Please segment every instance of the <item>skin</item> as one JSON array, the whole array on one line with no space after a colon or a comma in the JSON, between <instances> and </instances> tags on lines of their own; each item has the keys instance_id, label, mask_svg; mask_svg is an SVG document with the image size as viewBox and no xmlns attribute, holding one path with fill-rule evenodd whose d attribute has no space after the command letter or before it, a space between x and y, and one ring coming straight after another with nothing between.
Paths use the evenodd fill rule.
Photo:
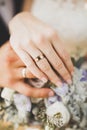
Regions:
<instances>
[{"instance_id":1,"label":"skin","mask_svg":"<svg viewBox=\"0 0 87 130\"><path fill-rule=\"evenodd\" d=\"M25 66L24 64L13 50L9 43L10 42L5 43L0 49L0 87L2 88L6 87L16 90L18 92L23 94L27 96L34 97L41 97L45 98L43 97L53 96L54 92L53 94L53 91L47 88L43 88L39 89L38 88L34 88L28 84L26 83L25 82L23 77L22 76L22 70ZM26 71L26 78L35 78L35 77L27 68Z\"/></svg>"},{"instance_id":2,"label":"skin","mask_svg":"<svg viewBox=\"0 0 87 130\"><path fill-rule=\"evenodd\" d=\"M17 15L10 21L9 26L11 36L10 39L11 46L21 59L28 69L34 76L38 78L44 82L47 82L48 79L52 82L58 86L62 86L62 84L61 80L58 75L59 74L66 82L70 84L72 83L71 78L74 68L69 55L62 44L57 32L51 27L45 23L44 23L38 19L28 12L24 12ZM35 58L40 55L42 55L43 53L45 57L41 60L39 62L35 62Z\"/></svg>"}]
</instances>

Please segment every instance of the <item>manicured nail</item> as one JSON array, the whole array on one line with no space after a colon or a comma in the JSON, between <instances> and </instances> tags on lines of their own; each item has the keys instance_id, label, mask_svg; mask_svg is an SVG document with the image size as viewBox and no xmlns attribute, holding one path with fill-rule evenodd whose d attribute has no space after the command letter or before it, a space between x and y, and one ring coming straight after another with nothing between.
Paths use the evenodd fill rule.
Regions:
<instances>
[{"instance_id":1,"label":"manicured nail","mask_svg":"<svg viewBox=\"0 0 87 130\"><path fill-rule=\"evenodd\" d=\"M50 91L48 95L50 97L54 96L54 92L52 91Z\"/></svg>"},{"instance_id":2,"label":"manicured nail","mask_svg":"<svg viewBox=\"0 0 87 130\"><path fill-rule=\"evenodd\" d=\"M45 83L49 80L48 79L47 80L44 76L41 80Z\"/></svg>"},{"instance_id":3,"label":"manicured nail","mask_svg":"<svg viewBox=\"0 0 87 130\"><path fill-rule=\"evenodd\" d=\"M62 87L62 83L58 81L56 84L58 87Z\"/></svg>"},{"instance_id":4,"label":"manicured nail","mask_svg":"<svg viewBox=\"0 0 87 130\"><path fill-rule=\"evenodd\" d=\"M67 81L70 86L72 84L72 80L70 79L67 80Z\"/></svg>"}]
</instances>

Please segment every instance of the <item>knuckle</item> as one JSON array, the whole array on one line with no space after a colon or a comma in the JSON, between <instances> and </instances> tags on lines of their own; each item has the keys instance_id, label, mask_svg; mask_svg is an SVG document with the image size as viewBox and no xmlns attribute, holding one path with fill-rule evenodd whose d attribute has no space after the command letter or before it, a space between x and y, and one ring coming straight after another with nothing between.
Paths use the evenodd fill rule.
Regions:
<instances>
[{"instance_id":1,"label":"knuckle","mask_svg":"<svg viewBox=\"0 0 87 130\"><path fill-rule=\"evenodd\" d=\"M64 58L62 58L66 61L64 62L68 62L69 58L70 57L64 56Z\"/></svg>"},{"instance_id":2,"label":"knuckle","mask_svg":"<svg viewBox=\"0 0 87 130\"><path fill-rule=\"evenodd\" d=\"M56 64L55 63L55 67L60 70L63 69L63 64L64 63L60 62Z\"/></svg>"},{"instance_id":3,"label":"knuckle","mask_svg":"<svg viewBox=\"0 0 87 130\"><path fill-rule=\"evenodd\" d=\"M54 38L57 37L57 32L55 30L51 29L49 32L49 36L50 38Z\"/></svg>"},{"instance_id":4,"label":"knuckle","mask_svg":"<svg viewBox=\"0 0 87 130\"><path fill-rule=\"evenodd\" d=\"M66 61L68 61L70 58L68 54L69 53L67 53L63 51L62 55L63 53L62 58Z\"/></svg>"},{"instance_id":5,"label":"knuckle","mask_svg":"<svg viewBox=\"0 0 87 130\"><path fill-rule=\"evenodd\" d=\"M39 35L37 38L37 44L42 45L44 43L45 39L46 38L42 35Z\"/></svg>"},{"instance_id":6,"label":"knuckle","mask_svg":"<svg viewBox=\"0 0 87 130\"><path fill-rule=\"evenodd\" d=\"M30 46L28 45L32 45L32 39L28 38L30 37L26 37L21 40L21 45L19 46L25 48L25 43L27 48L28 47Z\"/></svg>"},{"instance_id":7,"label":"knuckle","mask_svg":"<svg viewBox=\"0 0 87 130\"><path fill-rule=\"evenodd\" d=\"M50 71L50 67L48 65L44 64L42 66L42 70L46 72Z\"/></svg>"},{"instance_id":8,"label":"knuckle","mask_svg":"<svg viewBox=\"0 0 87 130\"><path fill-rule=\"evenodd\" d=\"M45 51L46 55L50 56L48 55L52 54L52 49L48 49Z\"/></svg>"}]
</instances>

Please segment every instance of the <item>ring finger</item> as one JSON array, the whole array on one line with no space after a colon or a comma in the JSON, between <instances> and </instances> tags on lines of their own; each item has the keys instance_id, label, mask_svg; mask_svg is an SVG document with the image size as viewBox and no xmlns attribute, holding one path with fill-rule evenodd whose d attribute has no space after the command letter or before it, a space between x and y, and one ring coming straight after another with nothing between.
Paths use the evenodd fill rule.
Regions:
<instances>
[{"instance_id":1,"label":"ring finger","mask_svg":"<svg viewBox=\"0 0 87 130\"><path fill-rule=\"evenodd\" d=\"M19 79L17 80L27 78L31 79L36 77L31 73L27 67L20 67L14 70L15 79Z\"/></svg>"},{"instance_id":2,"label":"ring finger","mask_svg":"<svg viewBox=\"0 0 87 130\"><path fill-rule=\"evenodd\" d=\"M31 56L34 60L35 61L37 57L42 56L42 58L37 61L36 60L36 64L41 71L44 72L45 75L47 75L48 79L52 81L50 82L52 82L58 86L61 85L61 81L54 71L53 70L50 65L46 58L45 58L39 49L36 48L38 47L34 47L36 46L32 43L29 43L29 48L26 48L27 52L29 52Z\"/></svg>"}]
</instances>

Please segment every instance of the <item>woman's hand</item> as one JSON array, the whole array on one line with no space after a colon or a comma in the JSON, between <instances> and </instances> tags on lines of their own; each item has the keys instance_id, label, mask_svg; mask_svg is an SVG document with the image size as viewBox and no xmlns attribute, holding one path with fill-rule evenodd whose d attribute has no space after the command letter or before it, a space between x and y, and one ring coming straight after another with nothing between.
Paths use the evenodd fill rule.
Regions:
<instances>
[{"instance_id":1,"label":"woman's hand","mask_svg":"<svg viewBox=\"0 0 87 130\"><path fill-rule=\"evenodd\" d=\"M35 88L24 82L24 79L22 75L22 71L25 67L24 63L23 63L13 50L10 45L11 44L7 43L3 45L0 49L0 87L6 87L11 88L27 96L34 97L46 97L51 96L53 95L53 91L47 88L43 88L39 89L40 88ZM33 76L31 72L30 74L30 72L26 67L26 78L34 78L34 74Z\"/></svg>"},{"instance_id":2,"label":"woman's hand","mask_svg":"<svg viewBox=\"0 0 87 130\"><path fill-rule=\"evenodd\" d=\"M71 60L68 54L64 48L64 47L59 39L57 32L52 28L48 25L42 22L30 14L31 13L23 12L25 13L21 13L14 17L12 21L11 21L9 25L11 34L11 38L10 39L11 45L15 51L19 56L28 68L30 72L38 78L45 82L49 79L50 80L55 84L58 86L62 86L60 78L57 76L60 75L67 83L71 84L71 76L74 70Z\"/></svg>"}]
</instances>

